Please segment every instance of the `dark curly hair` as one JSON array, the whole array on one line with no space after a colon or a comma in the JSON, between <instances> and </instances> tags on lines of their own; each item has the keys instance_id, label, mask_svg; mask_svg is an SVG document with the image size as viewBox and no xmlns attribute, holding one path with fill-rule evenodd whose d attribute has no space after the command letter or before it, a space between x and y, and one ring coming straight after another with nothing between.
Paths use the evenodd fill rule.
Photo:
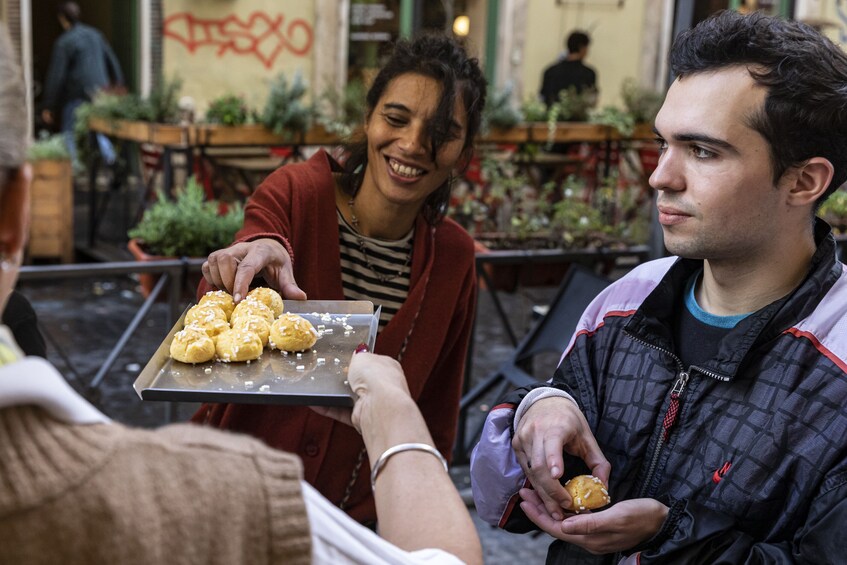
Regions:
<instances>
[{"instance_id":1,"label":"dark curly hair","mask_svg":"<svg viewBox=\"0 0 847 565\"><path fill-rule=\"evenodd\" d=\"M402 40L395 43L390 57L377 75L366 96L367 114L369 118L390 82L395 78L406 73L416 73L438 80L443 87L440 101L427 126L430 144L431 157L434 161L439 149L449 138L456 97L460 95L467 114L467 126L463 149L470 149L480 127L482 111L485 103L487 84L476 58L469 57L461 45L447 36L426 34L412 41ZM351 196L355 195L361 185L367 163L367 139L358 139L348 145L349 155L345 162L345 173L341 179L341 187ZM429 223L435 224L444 216L449 200L451 184L449 179L428 197L423 206L423 214Z\"/></svg>"},{"instance_id":2,"label":"dark curly hair","mask_svg":"<svg viewBox=\"0 0 847 565\"><path fill-rule=\"evenodd\" d=\"M778 180L789 167L800 165L815 156L827 158L834 167L833 179L823 195L816 203L816 209L847 179L847 55L831 41L807 25L757 13L742 15L732 11L722 11L679 35L671 48L670 62L673 73L678 77L738 65L746 65L753 79L768 90L762 111L751 117L748 125L763 136L769 144L774 181Z\"/></svg>"}]
</instances>

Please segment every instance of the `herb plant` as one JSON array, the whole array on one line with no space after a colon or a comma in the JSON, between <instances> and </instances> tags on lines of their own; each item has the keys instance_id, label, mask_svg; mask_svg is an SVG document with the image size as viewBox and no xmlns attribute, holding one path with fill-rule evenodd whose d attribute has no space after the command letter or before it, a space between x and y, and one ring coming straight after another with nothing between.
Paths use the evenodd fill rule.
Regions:
<instances>
[{"instance_id":1,"label":"herb plant","mask_svg":"<svg viewBox=\"0 0 847 565\"><path fill-rule=\"evenodd\" d=\"M201 257L230 244L243 223L243 209L239 203L231 204L225 213L220 213L220 204L214 200L206 200L203 188L191 177L184 188L177 192L175 199L170 199L160 190L156 201L145 211L141 221L127 233L132 238L138 238L147 252L151 254L172 257L188 256L193 257Z\"/></svg>"}]
</instances>

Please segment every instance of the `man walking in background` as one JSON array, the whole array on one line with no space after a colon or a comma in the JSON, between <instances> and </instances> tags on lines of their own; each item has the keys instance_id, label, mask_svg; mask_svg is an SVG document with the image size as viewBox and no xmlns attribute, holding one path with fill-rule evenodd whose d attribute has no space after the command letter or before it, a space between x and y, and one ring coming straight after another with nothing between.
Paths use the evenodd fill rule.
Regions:
<instances>
[{"instance_id":1,"label":"man walking in background","mask_svg":"<svg viewBox=\"0 0 847 565\"><path fill-rule=\"evenodd\" d=\"M43 118L46 124L54 124L56 110L61 110L61 129L75 169L79 168L74 138L75 111L83 102L90 101L97 91L110 86L123 84L123 75L115 54L101 33L97 30L80 22L80 8L76 2L68 1L61 3L58 10L58 19L64 31L54 46L45 84ZM105 136L98 134L97 139L102 157L109 165L115 161L113 146Z\"/></svg>"}]
</instances>

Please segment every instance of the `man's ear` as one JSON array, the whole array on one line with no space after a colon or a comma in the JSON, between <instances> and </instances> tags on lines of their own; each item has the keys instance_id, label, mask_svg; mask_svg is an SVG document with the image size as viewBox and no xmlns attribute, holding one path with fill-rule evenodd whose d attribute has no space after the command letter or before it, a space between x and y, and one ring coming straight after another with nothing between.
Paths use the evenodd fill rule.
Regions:
<instances>
[{"instance_id":1,"label":"man's ear","mask_svg":"<svg viewBox=\"0 0 847 565\"><path fill-rule=\"evenodd\" d=\"M800 207L811 206L826 192L834 174L834 168L830 161L822 157L813 157L802 165L796 168L792 175L793 181L788 194L788 205Z\"/></svg>"},{"instance_id":2,"label":"man's ear","mask_svg":"<svg viewBox=\"0 0 847 565\"><path fill-rule=\"evenodd\" d=\"M0 253L11 255L22 249L25 244L29 229L30 203L30 186L33 172L28 164L20 168L14 176L10 177L0 196Z\"/></svg>"}]
</instances>

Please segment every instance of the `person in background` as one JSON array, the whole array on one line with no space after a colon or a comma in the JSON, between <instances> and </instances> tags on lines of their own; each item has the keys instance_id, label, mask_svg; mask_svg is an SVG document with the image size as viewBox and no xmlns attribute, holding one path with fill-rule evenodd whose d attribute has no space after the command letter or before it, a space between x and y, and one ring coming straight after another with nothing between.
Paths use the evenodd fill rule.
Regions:
<instances>
[{"instance_id":1,"label":"person in background","mask_svg":"<svg viewBox=\"0 0 847 565\"><path fill-rule=\"evenodd\" d=\"M542 82L539 95L542 100L548 107L559 100L559 91L573 89L577 95L587 91L596 91L596 72L583 62L588 53L590 42L588 34L582 31L573 31L566 40L567 54L564 58L546 68L543 73Z\"/></svg>"},{"instance_id":2,"label":"person in background","mask_svg":"<svg viewBox=\"0 0 847 565\"><path fill-rule=\"evenodd\" d=\"M227 289L239 302L257 275L287 299L368 300L383 308L375 351L397 359L403 368L411 391L443 456L450 460L456 433L466 354L473 323L476 295L474 242L465 230L445 215L454 175L468 165L485 101L486 83L476 59L470 58L459 44L445 36L427 35L412 41L399 41L366 96L367 112L363 138L353 144L343 167L322 150L305 162L282 166L262 183L245 206L245 221L232 246L212 253L203 267L205 279L199 290L200 296L210 288ZM304 460L306 480L359 521L372 524L376 517L367 477L367 461L361 439L349 428L304 408L220 404L203 406L193 421L255 435L270 446L299 454Z\"/></svg>"},{"instance_id":3,"label":"person in background","mask_svg":"<svg viewBox=\"0 0 847 565\"><path fill-rule=\"evenodd\" d=\"M172 425L156 430L133 429L111 421L76 393L46 360L23 355L6 326L0 328L0 563L29 564L124 564L176 563L183 564L382 564L405 563L482 564L481 550L474 526L410 394L399 363L367 352L353 356L347 377L358 398L353 410L323 410L360 430L375 472L371 480L382 525L382 538L349 518L301 480L302 468L298 457L268 447L252 438L187 424ZM23 81L4 26L0 25L0 311L12 295L22 260L29 221L31 171L25 163L27 114L20 111L25 97Z\"/></svg>"},{"instance_id":4,"label":"person in background","mask_svg":"<svg viewBox=\"0 0 847 565\"><path fill-rule=\"evenodd\" d=\"M76 2L66 1L60 3L57 16L61 27L65 30L54 45L44 87L42 118L45 123L53 125L57 111L61 113L61 129L75 170L79 169L74 135L75 111L83 103L91 100L95 93L105 88L123 85L124 79L118 60L109 44L99 31L80 22L80 8ZM110 165L116 160L114 149L106 136L98 133L96 137L103 160Z\"/></svg>"},{"instance_id":5,"label":"person in background","mask_svg":"<svg viewBox=\"0 0 847 565\"><path fill-rule=\"evenodd\" d=\"M658 191L657 208L667 250L677 255L642 264L603 291L587 308L551 382L514 392L490 414L472 461L472 481L478 512L488 521L519 531L537 527L553 536L547 563L617 563L622 554L629 563L812 563L843 561L847 546L841 527L847 522L847 270L839 260L830 226L814 216L822 203L847 180L847 53L807 25L754 13L746 16L725 10L677 36L669 60L675 77L654 125L661 157L649 183ZM607 484L613 504L593 513L575 515L562 482L587 470ZM521 489L527 477L533 489Z\"/></svg>"}]
</instances>

